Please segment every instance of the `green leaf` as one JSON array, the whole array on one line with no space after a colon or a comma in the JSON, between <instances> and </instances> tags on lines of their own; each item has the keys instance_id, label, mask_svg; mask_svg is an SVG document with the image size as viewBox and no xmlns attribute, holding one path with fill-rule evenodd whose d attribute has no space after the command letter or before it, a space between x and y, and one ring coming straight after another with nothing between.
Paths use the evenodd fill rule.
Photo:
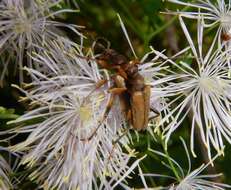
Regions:
<instances>
[{"instance_id":1,"label":"green leaf","mask_svg":"<svg viewBox=\"0 0 231 190\"><path fill-rule=\"evenodd\" d=\"M158 12L163 6L163 1L161 0L140 0L142 1L138 1L141 6L143 9L145 13L145 14L149 15L153 15L155 13L153 12Z\"/></svg>"},{"instance_id":2,"label":"green leaf","mask_svg":"<svg viewBox=\"0 0 231 190\"><path fill-rule=\"evenodd\" d=\"M19 117L20 116L14 113L16 111L13 109L7 109L1 106L0 107L0 119L15 119Z\"/></svg>"}]
</instances>

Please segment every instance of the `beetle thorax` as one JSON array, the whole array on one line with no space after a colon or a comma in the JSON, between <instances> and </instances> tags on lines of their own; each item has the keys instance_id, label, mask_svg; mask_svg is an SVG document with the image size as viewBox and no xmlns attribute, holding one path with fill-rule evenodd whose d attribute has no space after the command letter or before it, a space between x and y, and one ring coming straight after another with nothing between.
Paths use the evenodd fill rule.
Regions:
<instances>
[{"instance_id":1,"label":"beetle thorax","mask_svg":"<svg viewBox=\"0 0 231 190\"><path fill-rule=\"evenodd\" d=\"M134 78L138 75L138 66L130 63L130 61L127 65L126 63L125 69L124 67L126 74L129 76L127 77Z\"/></svg>"}]
</instances>

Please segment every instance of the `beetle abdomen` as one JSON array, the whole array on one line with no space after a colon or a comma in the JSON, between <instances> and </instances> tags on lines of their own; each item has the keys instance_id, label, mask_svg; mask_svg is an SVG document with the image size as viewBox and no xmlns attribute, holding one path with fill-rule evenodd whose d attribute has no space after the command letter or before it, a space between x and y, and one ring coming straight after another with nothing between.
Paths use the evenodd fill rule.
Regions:
<instances>
[{"instance_id":1,"label":"beetle abdomen","mask_svg":"<svg viewBox=\"0 0 231 190\"><path fill-rule=\"evenodd\" d=\"M144 129L145 117L145 107L144 96L142 92L143 91L137 91L133 93L130 98L131 104L132 118L132 122L133 128L139 131L140 130Z\"/></svg>"},{"instance_id":2,"label":"beetle abdomen","mask_svg":"<svg viewBox=\"0 0 231 190\"><path fill-rule=\"evenodd\" d=\"M150 105L150 86L146 85L143 91L137 91L132 94L130 98L131 103L132 117L132 122L133 128L139 131L140 130L146 129L146 128L148 124L148 120Z\"/></svg>"}]
</instances>

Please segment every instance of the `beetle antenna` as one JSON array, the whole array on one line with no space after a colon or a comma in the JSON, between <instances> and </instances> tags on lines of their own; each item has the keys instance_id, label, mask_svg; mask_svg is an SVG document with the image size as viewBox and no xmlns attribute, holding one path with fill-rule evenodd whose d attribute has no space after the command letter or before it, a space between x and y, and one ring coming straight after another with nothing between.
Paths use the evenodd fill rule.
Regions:
<instances>
[{"instance_id":1,"label":"beetle antenna","mask_svg":"<svg viewBox=\"0 0 231 190\"><path fill-rule=\"evenodd\" d=\"M135 52L131 42L128 35L127 31L123 22L119 14L116 15L118 16L120 23L121 27L124 33L127 40L132 51L135 58L137 59L138 58Z\"/></svg>"},{"instance_id":2,"label":"beetle antenna","mask_svg":"<svg viewBox=\"0 0 231 190\"><path fill-rule=\"evenodd\" d=\"M111 45L110 40L109 42L106 38L102 37L98 37L93 43L92 46L92 50L95 51L95 49L100 48L98 49L104 50L105 49L109 49Z\"/></svg>"}]
</instances>

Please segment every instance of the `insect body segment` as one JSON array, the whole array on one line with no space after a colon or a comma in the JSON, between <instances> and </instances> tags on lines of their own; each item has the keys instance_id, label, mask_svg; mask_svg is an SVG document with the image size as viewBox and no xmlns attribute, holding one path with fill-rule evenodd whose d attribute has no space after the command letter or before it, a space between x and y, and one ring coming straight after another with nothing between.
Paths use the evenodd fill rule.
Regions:
<instances>
[{"instance_id":1,"label":"insect body segment","mask_svg":"<svg viewBox=\"0 0 231 190\"><path fill-rule=\"evenodd\" d=\"M110 79L113 80L114 84L107 92L111 93L110 99L105 109L102 119L99 121L97 126L90 136L88 138L80 139L83 141L87 141L91 140L104 121L107 117L115 101L114 101L116 94L119 98L121 110L126 120L134 129L139 131L146 129L149 120L150 104L150 95L151 91L150 86L145 84L143 76L139 73L138 68L139 61L137 60L128 61L128 59L124 56L112 49L107 48L97 57L96 62L101 68L106 69L111 73ZM97 83L95 89L92 90L85 100L96 90L103 86L107 81L105 78ZM157 115L160 113L155 111Z\"/></svg>"},{"instance_id":2,"label":"insect body segment","mask_svg":"<svg viewBox=\"0 0 231 190\"><path fill-rule=\"evenodd\" d=\"M130 98L132 114L132 122L133 128L139 131L144 129L146 128L148 124L148 120L150 105L150 86L145 86L143 90L141 91L137 91L132 93Z\"/></svg>"},{"instance_id":3,"label":"insect body segment","mask_svg":"<svg viewBox=\"0 0 231 190\"><path fill-rule=\"evenodd\" d=\"M150 108L150 86L146 85L143 77L138 71L138 67L139 61L135 60L129 62L126 57L118 53L112 49L105 49L105 51L97 58L97 62L101 67L106 69L115 73L111 78L114 82L115 88L126 89L120 92L122 93L117 93L119 96L121 111L123 112L124 116L129 124L135 129L139 131L146 128L148 124L148 119Z\"/></svg>"}]
</instances>

